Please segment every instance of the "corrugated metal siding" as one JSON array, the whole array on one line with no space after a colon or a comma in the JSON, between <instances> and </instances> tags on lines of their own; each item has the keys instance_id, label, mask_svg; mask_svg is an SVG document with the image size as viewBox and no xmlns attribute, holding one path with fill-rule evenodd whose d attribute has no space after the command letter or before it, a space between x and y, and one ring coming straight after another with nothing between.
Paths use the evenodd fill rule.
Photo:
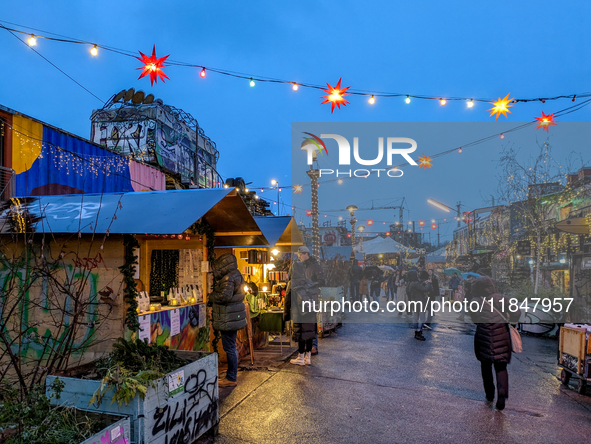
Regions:
<instances>
[{"instance_id":1,"label":"corrugated metal siding","mask_svg":"<svg viewBox=\"0 0 591 444\"><path fill-rule=\"evenodd\" d=\"M16 176L14 196L126 192L131 192L140 189L164 189L164 175L150 167L138 164L124 157L108 151L92 143L55 130L43 125L43 146L40 154L29 169ZM135 175L130 172L132 168Z\"/></svg>"},{"instance_id":2,"label":"corrugated metal siding","mask_svg":"<svg viewBox=\"0 0 591 444\"><path fill-rule=\"evenodd\" d=\"M129 163L129 168L132 186L135 191L161 191L166 189L166 179L164 173L149 166L131 160Z\"/></svg>"}]
</instances>

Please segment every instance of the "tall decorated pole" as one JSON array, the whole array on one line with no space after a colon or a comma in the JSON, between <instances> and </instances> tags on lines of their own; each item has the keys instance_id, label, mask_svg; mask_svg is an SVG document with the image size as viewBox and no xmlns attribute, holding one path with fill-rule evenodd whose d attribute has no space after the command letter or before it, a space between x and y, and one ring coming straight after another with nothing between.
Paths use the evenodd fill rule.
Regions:
<instances>
[{"instance_id":1,"label":"tall decorated pole","mask_svg":"<svg viewBox=\"0 0 591 444\"><path fill-rule=\"evenodd\" d=\"M320 240L318 220L319 215L318 204L318 186L319 170L315 169L311 166L307 173L310 178L311 182L311 195L312 225L312 255L318 259L320 252Z\"/></svg>"},{"instance_id":2,"label":"tall decorated pole","mask_svg":"<svg viewBox=\"0 0 591 444\"><path fill-rule=\"evenodd\" d=\"M355 225L357 220L355 218L354 214L358 209L355 205L351 205L346 208L346 210L350 212L351 236L351 241L352 249L350 259L352 260L356 258L355 251Z\"/></svg>"}]
</instances>

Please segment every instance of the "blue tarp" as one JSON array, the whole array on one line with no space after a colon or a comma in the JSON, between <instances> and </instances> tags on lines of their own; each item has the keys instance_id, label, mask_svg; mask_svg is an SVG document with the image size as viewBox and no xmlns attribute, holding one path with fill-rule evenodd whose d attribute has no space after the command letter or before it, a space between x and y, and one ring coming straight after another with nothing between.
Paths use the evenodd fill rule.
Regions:
<instances>
[{"instance_id":1,"label":"blue tarp","mask_svg":"<svg viewBox=\"0 0 591 444\"><path fill-rule=\"evenodd\" d=\"M29 212L43 218L33 226L37 232L70 233L105 233L107 229L111 234L180 234L197 221L233 190L229 189L196 189L194 190L179 190L99 194L40 196L28 205Z\"/></svg>"}]
</instances>

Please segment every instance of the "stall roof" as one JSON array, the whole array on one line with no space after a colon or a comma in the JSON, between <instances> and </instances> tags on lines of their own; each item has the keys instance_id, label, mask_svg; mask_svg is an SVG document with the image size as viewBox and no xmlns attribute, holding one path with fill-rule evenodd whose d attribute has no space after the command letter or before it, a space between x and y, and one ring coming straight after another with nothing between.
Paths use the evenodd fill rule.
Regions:
<instances>
[{"instance_id":1,"label":"stall roof","mask_svg":"<svg viewBox=\"0 0 591 444\"><path fill-rule=\"evenodd\" d=\"M70 195L43 196L28 198L26 208L31 215L40 219L32 224L32 229L38 232L67 233L100 233L123 234L178 234L182 233L201 218L208 222L215 230L216 238L216 246L225 244L244 245L268 243L241 198L234 190L222 189L192 189L186 190ZM7 232L5 222L2 231Z\"/></svg>"},{"instance_id":2,"label":"stall roof","mask_svg":"<svg viewBox=\"0 0 591 444\"><path fill-rule=\"evenodd\" d=\"M253 217L261 231L268 243L258 245L254 244L247 245L250 247L257 248L268 248L274 246L295 246L304 245L303 238L299 229L292 216L269 216L267 217ZM239 247L244 246L244 244L239 245L232 245L224 246L224 248Z\"/></svg>"}]
</instances>

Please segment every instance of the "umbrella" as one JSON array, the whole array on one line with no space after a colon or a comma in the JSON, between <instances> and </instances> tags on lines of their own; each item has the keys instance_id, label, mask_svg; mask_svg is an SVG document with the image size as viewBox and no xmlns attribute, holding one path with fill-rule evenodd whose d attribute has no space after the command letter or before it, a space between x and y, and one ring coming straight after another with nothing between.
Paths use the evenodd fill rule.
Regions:
<instances>
[{"instance_id":1,"label":"umbrella","mask_svg":"<svg viewBox=\"0 0 591 444\"><path fill-rule=\"evenodd\" d=\"M382 265L378 266L379 269L384 271L388 270L386 271L394 271L394 269L392 267L384 265Z\"/></svg>"},{"instance_id":2,"label":"umbrella","mask_svg":"<svg viewBox=\"0 0 591 444\"><path fill-rule=\"evenodd\" d=\"M456 273L461 276L462 272L456 268L449 268L444 270L444 273L449 275L453 275Z\"/></svg>"},{"instance_id":3,"label":"umbrella","mask_svg":"<svg viewBox=\"0 0 591 444\"><path fill-rule=\"evenodd\" d=\"M477 278L481 277L481 275L477 273L471 272L467 272L462 274L462 278L465 280L467 280L468 277L471 276L475 278Z\"/></svg>"}]
</instances>

